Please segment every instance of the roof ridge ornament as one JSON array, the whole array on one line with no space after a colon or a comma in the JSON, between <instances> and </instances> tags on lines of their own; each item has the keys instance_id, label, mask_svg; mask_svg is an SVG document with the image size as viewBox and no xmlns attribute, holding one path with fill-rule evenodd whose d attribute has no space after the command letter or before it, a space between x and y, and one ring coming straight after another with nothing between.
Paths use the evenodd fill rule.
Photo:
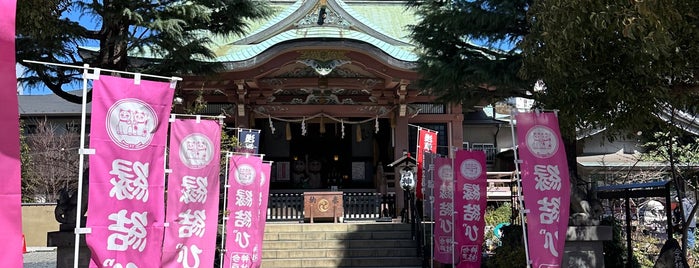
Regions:
<instances>
[{"instance_id":1,"label":"roof ridge ornament","mask_svg":"<svg viewBox=\"0 0 699 268\"><path fill-rule=\"evenodd\" d=\"M320 0L313 9L296 23L297 28L303 28L323 26L328 26L341 28L348 29L352 24L327 5L327 0Z\"/></svg>"}]
</instances>

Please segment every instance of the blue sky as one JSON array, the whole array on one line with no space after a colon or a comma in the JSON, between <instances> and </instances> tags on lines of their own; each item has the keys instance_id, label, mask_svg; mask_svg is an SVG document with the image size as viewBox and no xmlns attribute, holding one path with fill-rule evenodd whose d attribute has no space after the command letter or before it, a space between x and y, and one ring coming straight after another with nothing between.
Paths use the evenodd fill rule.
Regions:
<instances>
[{"instance_id":1,"label":"blue sky","mask_svg":"<svg viewBox=\"0 0 699 268\"><path fill-rule=\"evenodd\" d=\"M72 21L79 21L81 25L82 25L89 29L93 29L97 28L97 24L92 20L90 16L82 16L81 17L82 13L75 11L66 13L64 17L68 18ZM53 93L44 86L29 89L27 88L23 88L22 85L18 85L18 91L25 95L41 95L51 94ZM17 78L21 76L24 70L24 69L19 63L16 66L17 72L16 70ZM91 46L96 46L99 44L95 41L90 39L90 42L82 45ZM76 89L79 89L80 85L75 85ZM68 88L64 88L64 90L71 90Z\"/></svg>"}]
</instances>

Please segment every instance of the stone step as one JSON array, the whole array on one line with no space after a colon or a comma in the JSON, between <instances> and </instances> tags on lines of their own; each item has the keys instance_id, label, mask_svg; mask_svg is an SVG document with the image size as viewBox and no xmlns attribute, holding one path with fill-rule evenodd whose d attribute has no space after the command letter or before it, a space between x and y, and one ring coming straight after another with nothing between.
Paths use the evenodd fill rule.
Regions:
<instances>
[{"instance_id":1,"label":"stone step","mask_svg":"<svg viewBox=\"0 0 699 268\"><path fill-rule=\"evenodd\" d=\"M296 223L292 224L288 223L267 223L265 226L265 233L283 233L306 232L342 232L347 233L369 231L376 231L397 232L410 231L412 227L408 224L396 223L317 223L309 224L311 223L300 224Z\"/></svg>"},{"instance_id":2,"label":"stone step","mask_svg":"<svg viewBox=\"0 0 699 268\"><path fill-rule=\"evenodd\" d=\"M332 259L326 258L300 258L278 259L263 259L261 268L276 268L283 267L287 268L308 267L373 267L421 267L419 258L391 257L369 258L363 257L361 258L336 258Z\"/></svg>"},{"instance_id":3,"label":"stone step","mask_svg":"<svg viewBox=\"0 0 699 268\"><path fill-rule=\"evenodd\" d=\"M300 258L342 258L347 257L351 258L366 257L411 257L416 255L416 248L386 248L381 250L371 249L346 249L342 248L340 249L326 249L320 250L316 249L312 250L311 249L301 250L275 250L263 249L263 259L277 259Z\"/></svg>"},{"instance_id":4,"label":"stone step","mask_svg":"<svg viewBox=\"0 0 699 268\"><path fill-rule=\"evenodd\" d=\"M263 241L263 249L267 250L296 249L332 249L345 248L349 249L360 248L415 248L415 241L409 240L295 240L291 241Z\"/></svg>"},{"instance_id":5,"label":"stone step","mask_svg":"<svg viewBox=\"0 0 699 268\"><path fill-rule=\"evenodd\" d=\"M368 240L372 239L376 240L391 239L397 240L408 239L412 239L412 234L408 231L404 231L400 232L396 231L391 232L385 231L380 231L348 232L325 232L321 231L311 232L272 232L266 231L264 238L265 241L275 241L280 240L289 241L312 240Z\"/></svg>"},{"instance_id":6,"label":"stone step","mask_svg":"<svg viewBox=\"0 0 699 268\"><path fill-rule=\"evenodd\" d=\"M373 223L299 223L267 224L265 228L262 262L262 267L386 267L402 267L411 268L421 267L421 258L417 257L416 241L412 240L411 225L399 223Z\"/></svg>"}]
</instances>

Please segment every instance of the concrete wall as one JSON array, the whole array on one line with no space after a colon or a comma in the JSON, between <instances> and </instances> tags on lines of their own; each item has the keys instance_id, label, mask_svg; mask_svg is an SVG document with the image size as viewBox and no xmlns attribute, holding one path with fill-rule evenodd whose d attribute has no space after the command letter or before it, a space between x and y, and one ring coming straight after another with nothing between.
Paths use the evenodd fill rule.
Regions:
<instances>
[{"instance_id":1,"label":"concrete wall","mask_svg":"<svg viewBox=\"0 0 699 268\"><path fill-rule=\"evenodd\" d=\"M47 232L59 230L59 223L55 220L54 213L55 204L22 204L22 228L26 243L28 247L47 247Z\"/></svg>"}]
</instances>

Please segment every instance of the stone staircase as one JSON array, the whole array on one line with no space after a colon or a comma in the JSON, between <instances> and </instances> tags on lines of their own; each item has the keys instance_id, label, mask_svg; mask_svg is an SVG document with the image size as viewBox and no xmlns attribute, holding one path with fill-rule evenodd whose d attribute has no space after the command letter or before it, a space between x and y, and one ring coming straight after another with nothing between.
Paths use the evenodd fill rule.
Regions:
<instances>
[{"instance_id":1,"label":"stone staircase","mask_svg":"<svg viewBox=\"0 0 699 268\"><path fill-rule=\"evenodd\" d=\"M412 239L410 225L399 223L370 223L267 223L264 236L262 268L321 267L394 267L417 268L421 267L421 258L417 256L416 242Z\"/></svg>"}]
</instances>

